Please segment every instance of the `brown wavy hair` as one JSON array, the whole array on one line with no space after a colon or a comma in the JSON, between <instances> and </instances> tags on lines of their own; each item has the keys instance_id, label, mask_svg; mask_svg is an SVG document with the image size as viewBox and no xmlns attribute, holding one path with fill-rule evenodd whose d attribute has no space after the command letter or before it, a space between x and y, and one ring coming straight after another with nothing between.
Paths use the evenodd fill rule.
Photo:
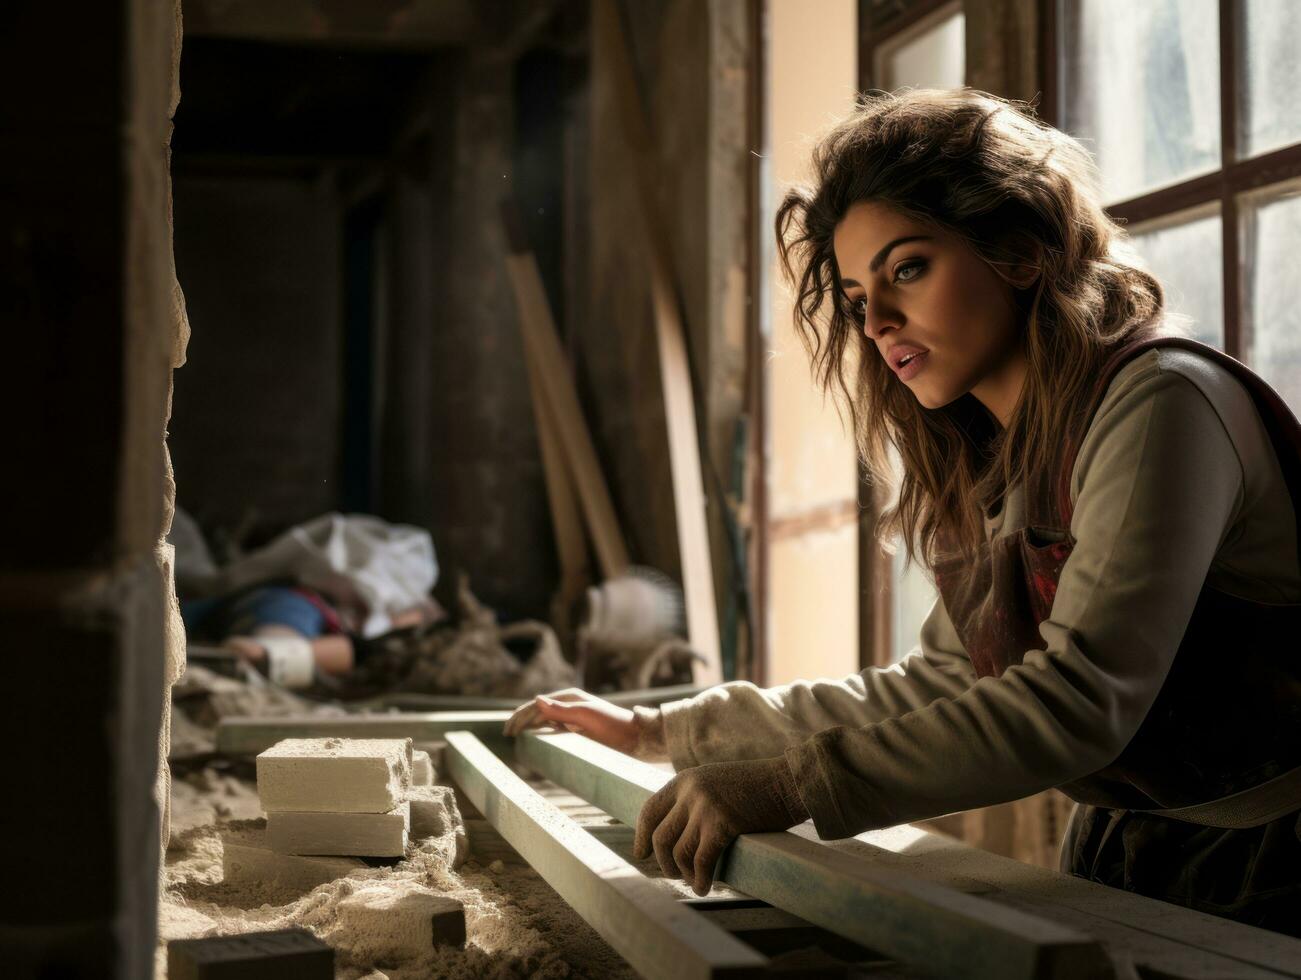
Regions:
<instances>
[{"instance_id":1,"label":"brown wavy hair","mask_svg":"<svg viewBox=\"0 0 1301 980\"><path fill-rule=\"evenodd\" d=\"M1089 420L1080 417L1105 361L1123 345L1155 331L1165 301L1157 279L1136 266L1127 236L1101 207L1096 169L1088 153L1073 139L1035 118L1033 108L971 89L874 92L861 96L852 112L818 143L812 161L813 185L789 190L775 216L780 261L795 292L795 324L811 356L817 381L848 405L859 453L872 483L889 479L891 445L902 459L895 504L885 509L877 530L883 540L899 536L910 560L920 557L927 566L944 553L973 554L983 539L983 511L1019 482L1055 477L1065 448ZM1013 417L1004 431L970 393L938 409L925 409L877 353L845 296L833 252L833 232L853 203L881 202L916 220L959 236L1013 287L1023 324L1019 334L1028 362L1027 380ZM1030 284L1010 272L1028 263L1037 273Z\"/></svg>"}]
</instances>

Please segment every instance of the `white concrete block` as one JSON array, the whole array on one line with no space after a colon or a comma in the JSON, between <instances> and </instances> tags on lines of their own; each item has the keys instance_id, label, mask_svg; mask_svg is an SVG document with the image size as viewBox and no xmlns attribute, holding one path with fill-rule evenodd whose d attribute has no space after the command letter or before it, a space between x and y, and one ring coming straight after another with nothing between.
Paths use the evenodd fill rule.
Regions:
<instances>
[{"instance_id":1,"label":"white concrete block","mask_svg":"<svg viewBox=\"0 0 1301 980\"><path fill-rule=\"evenodd\" d=\"M261 805L268 813L279 810L299 811L388 813L403 801L411 782L412 749L410 739L366 739L318 738L314 739L286 739L260 754L256 759L258 788Z\"/></svg>"},{"instance_id":2,"label":"white concrete block","mask_svg":"<svg viewBox=\"0 0 1301 980\"><path fill-rule=\"evenodd\" d=\"M455 798L455 792L450 786L415 786L409 792L409 802L411 810L411 824L409 837L412 842L423 842L430 838L444 839L450 834L452 849L449 855L453 868L460 867L469 856L469 843L464 823Z\"/></svg>"},{"instance_id":3,"label":"white concrete block","mask_svg":"<svg viewBox=\"0 0 1301 980\"><path fill-rule=\"evenodd\" d=\"M383 962L412 960L419 957L436 945L464 946L466 936L464 910L461 902L438 894L412 881L406 880L362 887L338 904L340 930L354 938L349 950L354 956Z\"/></svg>"},{"instance_id":4,"label":"white concrete block","mask_svg":"<svg viewBox=\"0 0 1301 980\"><path fill-rule=\"evenodd\" d=\"M413 754L411 783L413 787L422 786L431 786L434 782L434 768L429 753L421 750L414 750Z\"/></svg>"},{"instance_id":5,"label":"white concrete block","mask_svg":"<svg viewBox=\"0 0 1301 980\"><path fill-rule=\"evenodd\" d=\"M272 849L280 853L296 855L345 855L383 857L404 856L406 848L410 825L410 804L405 801L386 813L286 811L278 810L267 814L267 833Z\"/></svg>"},{"instance_id":6,"label":"white concrete block","mask_svg":"<svg viewBox=\"0 0 1301 980\"><path fill-rule=\"evenodd\" d=\"M439 836L463 824L453 788L444 786L416 786L409 791L408 798L411 814L410 835L413 840Z\"/></svg>"},{"instance_id":7,"label":"white concrete block","mask_svg":"<svg viewBox=\"0 0 1301 980\"><path fill-rule=\"evenodd\" d=\"M280 854L270 849L266 832L260 829L240 829L230 828L223 835L223 878L231 884L280 887L302 893L368 866L355 857L309 857Z\"/></svg>"}]
</instances>

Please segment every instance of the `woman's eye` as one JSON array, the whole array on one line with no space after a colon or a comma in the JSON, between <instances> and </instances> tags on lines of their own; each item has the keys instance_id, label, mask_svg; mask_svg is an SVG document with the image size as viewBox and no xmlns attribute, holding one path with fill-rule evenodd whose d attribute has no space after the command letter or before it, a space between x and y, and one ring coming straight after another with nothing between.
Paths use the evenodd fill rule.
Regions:
<instances>
[{"instance_id":1,"label":"woman's eye","mask_svg":"<svg viewBox=\"0 0 1301 980\"><path fill-rule=\"evenodd\" d=\"M865 297L860 297L852 301L852 309L855 315L861 319L865 318L867 310L867 302Z\"/></svg>"},{"instance_id":2,"label":"woman's eye","mask_svg":"<svg viewBox=\"0 0 1301 980\"><path fill-rule=\"evenodd\" d=\"M920 260L901 264L896 270L895 277L895 282L907 282L916 278L924 268L925 263Z\"/></svg>"}]
</instances>

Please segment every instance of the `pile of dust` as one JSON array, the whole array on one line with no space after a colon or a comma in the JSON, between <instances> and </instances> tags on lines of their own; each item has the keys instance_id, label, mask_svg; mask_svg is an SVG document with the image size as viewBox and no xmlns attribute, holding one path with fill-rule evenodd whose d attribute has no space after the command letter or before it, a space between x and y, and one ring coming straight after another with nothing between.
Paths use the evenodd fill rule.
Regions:
<instances>
[{"instance_id":1,"label":"pile of dust","mask_svg":"<svg viewBox=\"0 0 1301 980\"><path fill-rule=\"evenodd\" d=\"M464 831L458 816L448 818L443 834L412 842L405 859L390 865L363 868L304 894L295 894L272 882L237 884L222 880L222 832L262 828L263 820L228 820L213 806L217 819L174 833L169 849L159 912L158 977L165 977L165 943L173 939L233 934L298 926L308 929L336 950L336 977L342 980L376 979L375 970L391 980L497 978L633 977L627 965L531 868L494 863L484 868L473 857L456 869L457 834ZM374 938L360 932L340 914L339 904L361 889L389 884L396 889L420 887L464 903L467 937L465 948L433 947L405 958L376 959ZM194 783L186 779L173 804L195 793ZM216 795L229 795L231 777L218 777ZM235 795L257 799L251 784Z\"/></svg>"}]
</instances>

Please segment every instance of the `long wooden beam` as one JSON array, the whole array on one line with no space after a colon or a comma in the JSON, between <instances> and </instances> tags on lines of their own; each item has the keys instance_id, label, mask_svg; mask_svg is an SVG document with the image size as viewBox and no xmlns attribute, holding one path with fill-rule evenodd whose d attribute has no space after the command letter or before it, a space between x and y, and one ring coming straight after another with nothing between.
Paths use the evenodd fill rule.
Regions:
<instances>
[{"instance_id":1,"label":"long wooden beam","mask_svg":"<svg viewBox=\"0 0 1301 980\"><path fill-rule=\"evenodd\" d=\"M515 294L526 357L537 366L537 376L550 411L546 417L557 425L559 439L603 576L610 578L625 572L631 562L611 497L559 340L537 264L529 248L517 213L508 206L503 209L509 248L505 266Z\"/></svg>"},{"instance_id":2,"label":"long wooden beam","mask_svg":"<svg viewBox=\"0 0 1301 980\"><path fill-rule=\"evenodd\" d=\"M900 826L828 843L822 846L962 890L997 893L999 900L1085 929L1107 945L1128 950L1137 965L1155 975L1178 977L1182 980L1259 980L1301 977L1301 940L1020 862L911 826ZM811 827L796 828L795 833L813 835Z\"/></svg>"},{"instance_id":3,"label":"long wooden beam","mask_svg":"<svg viewBox=\"0 0 1301 980\"><path fill-rule=\"evenodd\" d=\"M417 742L440 741L450 731L471 731L490 741L507 741L502 734L503 726L510 715L509 711L450 711L422 713L397 713L339 716L302 716L231 718L221 720L216 733L216 751L229 755L256 755L285 738L411 738Z\"/></svg>"},{"instance_id":4,"label":"long wooden beam","mask_svg":"<svg viewBox=\"0 0 1301 980\"><path fill-rule=\"evenodd\" d=\"M339 716L298 715L294 716L259 716L223 719L217 728L216 747L218 752L229 755L255 755L285 738L347 737L362 738L394 738L409 737L418 742L440 740L448 730L468 730L495 744L504 744L502 729L511 712L529 699L397 694L383 700L384 705L404 710ZM669 701L693 697L704 689L693 685L675 685L640 690L615 692L601 696L612 703L627 706L656 706ZM374 698L369 705L381 703Z\"/></svg>"},{"instance_id":5,"label":"long wooden beam","mask_svg":"<svg viewBox=\"0 0 1301 980\"><path fill-rule=\"evenodd\" d=\"M371 707L395 708L399 710L422 711L458 711L513 710L531 698L500 698L454 695L432 695L416 693L396 693L367 700L364 704ZM656 706L675 700L690 698L701 693L706 689L692 684L682 684L634 690L601 693L600 697L611 703L623 706Z\"/></svg>"},{"instance_id":6,"label":"long wooden beam","mask_svg":"<svg viewBox=\"0 0 1301 980\"><path fill-rule=\"evenodd\" d=\"M525 783L470 732L448 733L446 762L458 786L527 862L642 976L667 980L761 975L767 960L696 911L684 906L574 822Z\"/></svg>"},{"instance_id":7,"label":"long wooden beam","mask_svg":"<svg viewBox=\"0 0 1301 980\"><path fill-rule=\"evenodd\" d=\"M793 833L743 835L724 853L716 877L739 890L900 961L938 975L1003 980L1050 978L1099 978L1115 976L1105 952L1095 940L1065 926L861 860L856 860ZM643 803L672 775L573 733L550 735L529 732L516 740L516 758L625 823L634 824Z\"/></svg>"}]
</instances>

